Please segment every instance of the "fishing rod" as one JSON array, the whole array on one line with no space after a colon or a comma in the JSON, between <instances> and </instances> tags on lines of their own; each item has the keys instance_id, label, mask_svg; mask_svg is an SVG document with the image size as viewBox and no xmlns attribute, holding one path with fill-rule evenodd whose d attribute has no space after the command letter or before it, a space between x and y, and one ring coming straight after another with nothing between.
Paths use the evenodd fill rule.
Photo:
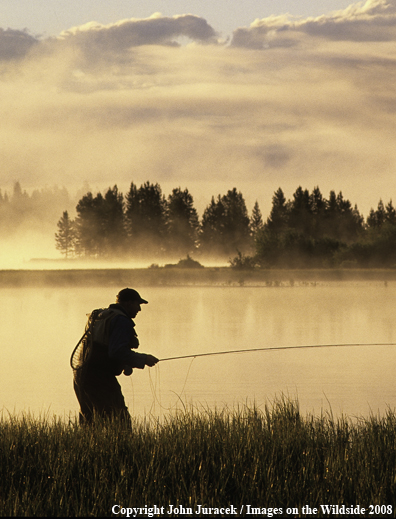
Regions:
<instances>
[{"instance_id":1,"label":"fishing rod","mask_svg":"<svg viewBox=\"0 0 396 519\"><path fill-rule=\"evenodd\" d=\"M356 347L379 346L395 346L396 343L353 343L351 344L330 344L287 346L268 347L233 350L215 352L203 353L188 355L172 357L161 359L158 361L162 362L181 359L194 358L208 356L221 355L237 353L242 353L264 351L273 351L297 349L309 349L345 347Z\"/></svg>"}]
</instances>

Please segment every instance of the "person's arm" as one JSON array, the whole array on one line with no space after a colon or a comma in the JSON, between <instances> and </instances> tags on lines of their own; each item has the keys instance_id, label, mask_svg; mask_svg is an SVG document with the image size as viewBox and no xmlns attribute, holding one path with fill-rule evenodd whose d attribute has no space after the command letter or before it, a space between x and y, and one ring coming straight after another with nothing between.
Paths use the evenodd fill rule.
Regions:
<instances>
[{"instance_id":1,"label":"person's arm","mask_svg":"<svg viewBox=\"0 0 396 519\"><path fill-rule=\"evenodd\" d=\"M131 338L133 337L137 340L134 331L134 326L129 318L121 316L116 316L111 324L109 347L109 358L120 361L134 368L142 369L146 366L144 365L153 366L159 361L154 356L147 354L131 351Z\"/></svg>"}]
</instances>

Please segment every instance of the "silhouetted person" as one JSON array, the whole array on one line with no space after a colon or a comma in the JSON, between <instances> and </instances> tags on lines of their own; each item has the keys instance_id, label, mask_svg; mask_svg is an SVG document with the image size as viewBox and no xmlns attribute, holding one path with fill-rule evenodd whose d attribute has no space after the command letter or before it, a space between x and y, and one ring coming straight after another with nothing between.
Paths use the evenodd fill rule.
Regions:
<instances>
[{"instance_id":1,"label":"silhouetted person","mask_svg":"<svg viewBox=\"0 0 396 519\"><path fill-rule=\"evenodd\" d=\"M79 419L81 424L92 422L95 414L101 417L118 418L124 421L130 427L131 421L119 383L116 378L123 372L127 375L131 375L133 368L143 369L146 365L152 367L158 362L157 358L149 354L138 353L132 350L140 347L133 320L141 309L141 304L148 304L135 289L125 288L118 293L115 303L104 309L94 310L89 317L83 337L72 354L71 363L74 370L74 389L80 405L80 412Z\"/></svg>"}]
</instances>

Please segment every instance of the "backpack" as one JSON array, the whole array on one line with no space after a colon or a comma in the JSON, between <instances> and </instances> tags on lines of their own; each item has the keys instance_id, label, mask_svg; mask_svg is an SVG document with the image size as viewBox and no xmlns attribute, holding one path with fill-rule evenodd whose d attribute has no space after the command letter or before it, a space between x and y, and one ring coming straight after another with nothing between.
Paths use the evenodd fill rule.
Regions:
<instances>
[{"instance_id":1,"label":"backpack","mask_svg":"<svg viewBox=\"0 0 396 519\"><path fill-rule=\"evenodd\" d=\"M70 364L73 370L76 371L82 368L90 358L92 354L92 333L94 324L98 317L104 310L103 308L93 310L88 316L88 319L86 324L84 333L72 352L70 359Z\"/></svg>"}]
</instances>

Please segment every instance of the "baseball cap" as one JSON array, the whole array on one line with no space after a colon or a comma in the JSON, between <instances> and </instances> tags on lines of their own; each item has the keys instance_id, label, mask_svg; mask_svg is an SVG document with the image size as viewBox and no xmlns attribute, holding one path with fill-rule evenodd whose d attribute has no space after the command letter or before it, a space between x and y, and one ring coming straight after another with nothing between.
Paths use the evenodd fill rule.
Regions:
<instances>
[{"instance_id":1,"label":"baseball cap","mask_svg":"<svg viewBox=\"0 0 396 519\"><path fill-rule=\"evenodd\" d=\"M137 301L141 304L146 304L149 302L145 300L144 300L136 290L129 288L125 288L120 291L117 295L117 302Z\"/></svg>"}]
</instances>

